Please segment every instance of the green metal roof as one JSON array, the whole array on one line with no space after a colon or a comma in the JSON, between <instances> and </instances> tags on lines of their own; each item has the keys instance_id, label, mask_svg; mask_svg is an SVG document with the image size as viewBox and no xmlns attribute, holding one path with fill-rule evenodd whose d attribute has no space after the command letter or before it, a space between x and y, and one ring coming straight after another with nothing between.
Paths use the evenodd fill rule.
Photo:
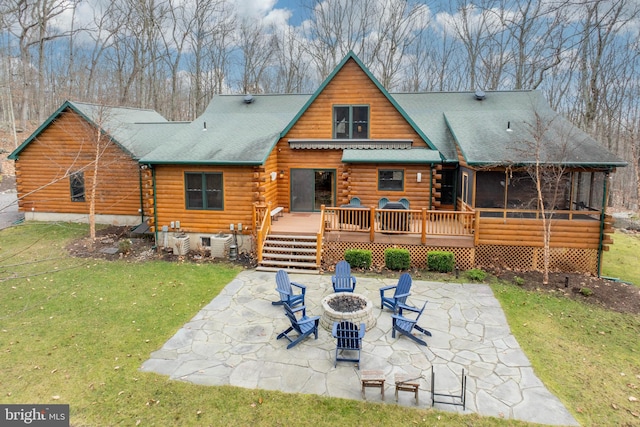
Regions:
<instances>
[{"instance_id":1,"label":"green metal roof","mask_svg":"<svg viewBox=\"0 0 640 427\"><path fill-rule=\"evenodd\" d=\"M394 163L409 164L438 164L442 162L440 153L436 150L421 148L415 148L411 149L347 149L343 150L342 162L347 163L383 163L390 164Z\"/></svg>"},{"instance_id":2,"label":"green metal roof","mask_svg":"<svg viewBox=\"0 0 640 427\"><path fill-rule=\"evenodd\" d=\"M250 103L245 102L246 95L218 95L213 98L205 112L193 122L169 138L165 138L162 145L142 158L140 162L154 164L208 164L231 165L258 165L264 163L280 137L281 132L309 99L309 95L253 95Z\"/></svg>"}]
</instances>

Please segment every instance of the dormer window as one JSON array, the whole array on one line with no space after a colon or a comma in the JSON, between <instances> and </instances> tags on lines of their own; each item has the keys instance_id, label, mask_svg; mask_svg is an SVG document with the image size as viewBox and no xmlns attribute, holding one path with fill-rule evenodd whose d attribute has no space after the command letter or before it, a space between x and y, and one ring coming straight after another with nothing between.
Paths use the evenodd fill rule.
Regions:
<instances>
[{"instance_id":1,"label":"dormer window","mask_svg":"<svg viewBox=\"0 0 640 427\"><path fill-rule=\"evenodd\" d=\"M334 139L369 139L369 106L348 105L346 106L334 106Z\"/></svg>"}]
</instances>

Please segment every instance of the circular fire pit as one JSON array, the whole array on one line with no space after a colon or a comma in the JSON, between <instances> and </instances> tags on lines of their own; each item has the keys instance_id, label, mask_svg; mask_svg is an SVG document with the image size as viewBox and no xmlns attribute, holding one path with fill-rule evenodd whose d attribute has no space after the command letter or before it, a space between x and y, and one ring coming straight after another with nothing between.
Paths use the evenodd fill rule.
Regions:
<instances>
[{"instance_id":1,"label":"circular fire pit","mask_svg":"<svg viewBox=\"0 0 640 427\"><path fill-rule=\"evenodd\" d=\"M334 323L346 320L356 324L364 323L367 331L376 326L376 320L372 313L373 303L367 298L360 294L340 292L342 293L334 293L327 296L322 300L323 313L319 322L326 330L331 331Z\"/></svg>"}]
</instances>

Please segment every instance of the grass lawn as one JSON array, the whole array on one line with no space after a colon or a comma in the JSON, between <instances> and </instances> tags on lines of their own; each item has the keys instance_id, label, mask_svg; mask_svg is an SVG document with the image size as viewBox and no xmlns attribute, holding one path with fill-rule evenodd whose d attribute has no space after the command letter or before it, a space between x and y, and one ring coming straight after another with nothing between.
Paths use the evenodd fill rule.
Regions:
<instances>
[{"instance_id":1,"label":"grass lawn","mask_svg":"<svg viewBox=\"0 0 640 427\"><path fill-rule=\"evenodd\" d=\"M610 250L603 253L603 261L602 276L615 278L632 283L640 287L640 269L638 265L640 257L640 239L639 235L627 234L616 230L613 236L614 242Z\"/></svg>"},{"instance_id":2,"label":"grass lawn","mask_svg":"<svg viewBox=\"0 0 640 427\"><path fill-rule=\"evenodd\" d=\"M71 409L71 426L136 425L179 426L236 425L246 426L299 425L433 425L524 426L528 423L468 415L333 398L230 387L196 386L137 370L143 362L220 291L239 271L235 266L221 264L108 261L68 257L64 249L69 240L87 234L86 226L63 224L29 224L0 231L0 403L68 403ZM565 404L583 425L638 425L640 403L628 399L640 396L635 386L640 384L640 360L639 352L640 316L625 316L599 310L558 297L527 292L513 285L492 284L493 290L503 305L514 333L543 381Z\"/></svg>"}]
</instances>

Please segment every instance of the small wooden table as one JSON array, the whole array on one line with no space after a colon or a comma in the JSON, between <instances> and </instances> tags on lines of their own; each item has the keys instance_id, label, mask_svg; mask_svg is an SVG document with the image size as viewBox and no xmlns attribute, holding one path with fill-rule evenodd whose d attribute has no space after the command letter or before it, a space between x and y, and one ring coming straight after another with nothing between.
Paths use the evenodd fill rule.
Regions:
<instances>
[{"instance_id":1,"label":"small wooden table","mask_svg":"<svg viewBox=\"0 0 640 427\"><path fill-rule=\"evenodd\" d=\"M380 370L363 370L361 373L362 395L363 399L365 399L365 387L379 387L381 391L382 400L384 400L384 385L385 381L384 372Z\"/></svg>"},{"instance_id":2,"label":"small wooden table","mask_svg":"<svg viewBox=\"0 0 640 427\"><path fill-rule=\"evenodd\" d=\"M396 373L394 378L395 382L395 393L396 403L398 400L398 391L406 391L413 392L415 396L416 404L420 403L418 395L420 382L418 378L409 379L407 375L403 374Z\"/></svg>"}]
</instances>

